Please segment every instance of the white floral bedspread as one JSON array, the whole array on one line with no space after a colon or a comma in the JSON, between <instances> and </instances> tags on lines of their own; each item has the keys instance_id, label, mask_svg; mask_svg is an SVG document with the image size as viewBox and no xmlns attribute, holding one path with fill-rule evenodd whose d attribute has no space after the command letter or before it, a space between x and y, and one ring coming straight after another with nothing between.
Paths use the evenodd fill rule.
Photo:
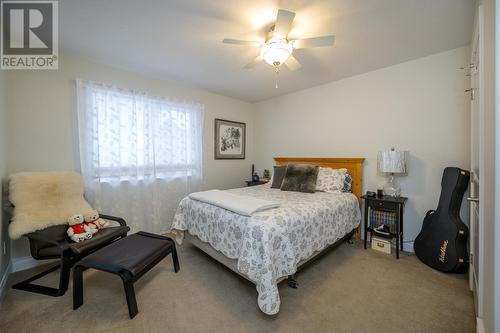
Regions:
<instances>
[{"instance_id":1,"label":"white floral bedspread","mask_svg":"<svg viewBox=\"0 0 500 333\"><path fill-rule=\"evenodd\" d=\"M208 243L229 258L237 259L237 269L256 284L259 308L269 316L279 312L280 300L276 280L295 273L299 262L338 240L360 224L360 211L357 199L352 193L327 193L323 192L309 193L289 192L271 188L268 184L264 185L228 190L235 194L251 196L282 202L280 207L261 212L250 217L242 216L222 208L185 197L180 203L174 218L172 229L177 235L177 241L182 242L183 232L187 231L201 240Z\"/></svg>"}]
</instances>

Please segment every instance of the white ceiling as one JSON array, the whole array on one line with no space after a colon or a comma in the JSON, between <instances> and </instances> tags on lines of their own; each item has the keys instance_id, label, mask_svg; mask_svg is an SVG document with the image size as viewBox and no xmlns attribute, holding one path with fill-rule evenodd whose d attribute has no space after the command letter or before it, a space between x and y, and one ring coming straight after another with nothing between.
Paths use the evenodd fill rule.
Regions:
<instances>
[{"instance_id":1,"label":"white ceiling","mask_svg":"<svg viewBox=\"0 0 500 333\"><path fill-rule=\"evenodd\" d=\"M60 45L62 52L172 81L177 81L247 101L254 102L429 55L469 44L472 33L474 0L338 0L322 1L292 0L286 1L244 0L106 0L61 0L60 5ZM293 53L303 66L299 71L291 72L285 68L279 73L279 89L274 89L274 73L272 67L262 62L250 71L241 68L258 55L260 50L253 47L222 44L222 38L263 39L266 31L273 22L280 7L297 13L290 35L294 38L304 38L334 33L336 37L335 47L297 50Z\"/></svg>"}]
</instances>

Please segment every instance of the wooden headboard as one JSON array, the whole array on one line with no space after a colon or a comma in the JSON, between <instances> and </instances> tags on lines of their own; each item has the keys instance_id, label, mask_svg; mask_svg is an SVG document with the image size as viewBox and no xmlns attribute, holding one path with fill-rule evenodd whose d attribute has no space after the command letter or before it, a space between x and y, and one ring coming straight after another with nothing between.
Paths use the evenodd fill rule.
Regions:
<instances>
[{"instance_id":1,"label":"wooden headboard","mask_svg":"<svg viewBox=\"0 0 500 333\"><path fill-rule=\"evenodd\" d=\"M337 158L293 157L275 157L274 159L277 165L286 165L291 163L296 164L308 164L331 168L346 168L352 177L352 191L359 201L362 194L362 188L363 170L362 165L365 158Z\"/></svg>"}]
</instances>

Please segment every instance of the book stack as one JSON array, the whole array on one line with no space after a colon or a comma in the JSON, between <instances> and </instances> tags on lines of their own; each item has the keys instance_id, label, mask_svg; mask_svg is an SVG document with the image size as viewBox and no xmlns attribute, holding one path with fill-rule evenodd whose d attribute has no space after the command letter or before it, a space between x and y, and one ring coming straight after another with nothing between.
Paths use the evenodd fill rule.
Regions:
<instances>
[{"instance_id":1,"label":"book stack","mask_svg":"<svg viewBox=\"0 0 500 333\"><path fill-rule=\"evenodd\" d=\"M374 229L378 228L383 225L386 225L391 233L396 233L396 216L395 212L391 212L371 209L369 215L369 224L372 229Z\"/></svg>"}]
</instances>

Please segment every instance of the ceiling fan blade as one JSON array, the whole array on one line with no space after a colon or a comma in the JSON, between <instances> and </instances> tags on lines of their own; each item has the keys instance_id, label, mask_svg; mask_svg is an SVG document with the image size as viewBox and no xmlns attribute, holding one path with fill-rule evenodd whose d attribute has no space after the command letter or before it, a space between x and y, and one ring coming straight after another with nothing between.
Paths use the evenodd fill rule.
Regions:
<instances>
[{"instance_id":1,"label":"ceiling fan blade","mask_svg":"<svg viewBox=\"0 0 500 333\"><path fill-rule=\"evenodd\" d=\"M332 46L334 44L335 40L335 36L333 35L327 35L329 36L325 36L310 38L294 40L293 43L295 49L307 48L318 47Z\"/></svg>"},{"instance_id":2,"label":"ceiling fan blade","mask_svg":"<svg viewBox=\"0 0 500 333\"><path fill-rule=\"evenodd\" d=\"M253 46L257 46L257 47L261 45L261 43L257 41L250 41L244 40L230 39L226 38L221 42L229 44L244 45Z\"/></svg>"},{"instance_id":3,"label":"ceiling fan blade","mask_svg":"<svg viewBox=\"0 0 500 333\"><path fill-rule=\"evenodd\" d=\"M293 21L296 14L293 12L285 10L279 9L278 12L276 21L275 25L274 34L276 34L284 38L287 36L290 29Z\"/></svg>"},{"instance_id":4,"label":"ceiling fan blade","mask_svg":"<svg viewBox=\"0 0 500 333\"><path fill-rule=\"evenodd\" d=\"M257 57L249 63L243 67L245 68L243 69L250 69L252 68L259 63L263 61L263 57L259 55L258 57Z\"/></svg>"},{"instance_id":5,"label":"ceiling fan blade","mask_svg":"<svg viewBox=\"0 0 500 333\"><path fill-rule=\"evenodd\" d=\"M294 71L300 69L302 66L298 61L293 55L290 55L288 59L285 61L285 65L291 70Z\"/></svg>"}]
</instances>

